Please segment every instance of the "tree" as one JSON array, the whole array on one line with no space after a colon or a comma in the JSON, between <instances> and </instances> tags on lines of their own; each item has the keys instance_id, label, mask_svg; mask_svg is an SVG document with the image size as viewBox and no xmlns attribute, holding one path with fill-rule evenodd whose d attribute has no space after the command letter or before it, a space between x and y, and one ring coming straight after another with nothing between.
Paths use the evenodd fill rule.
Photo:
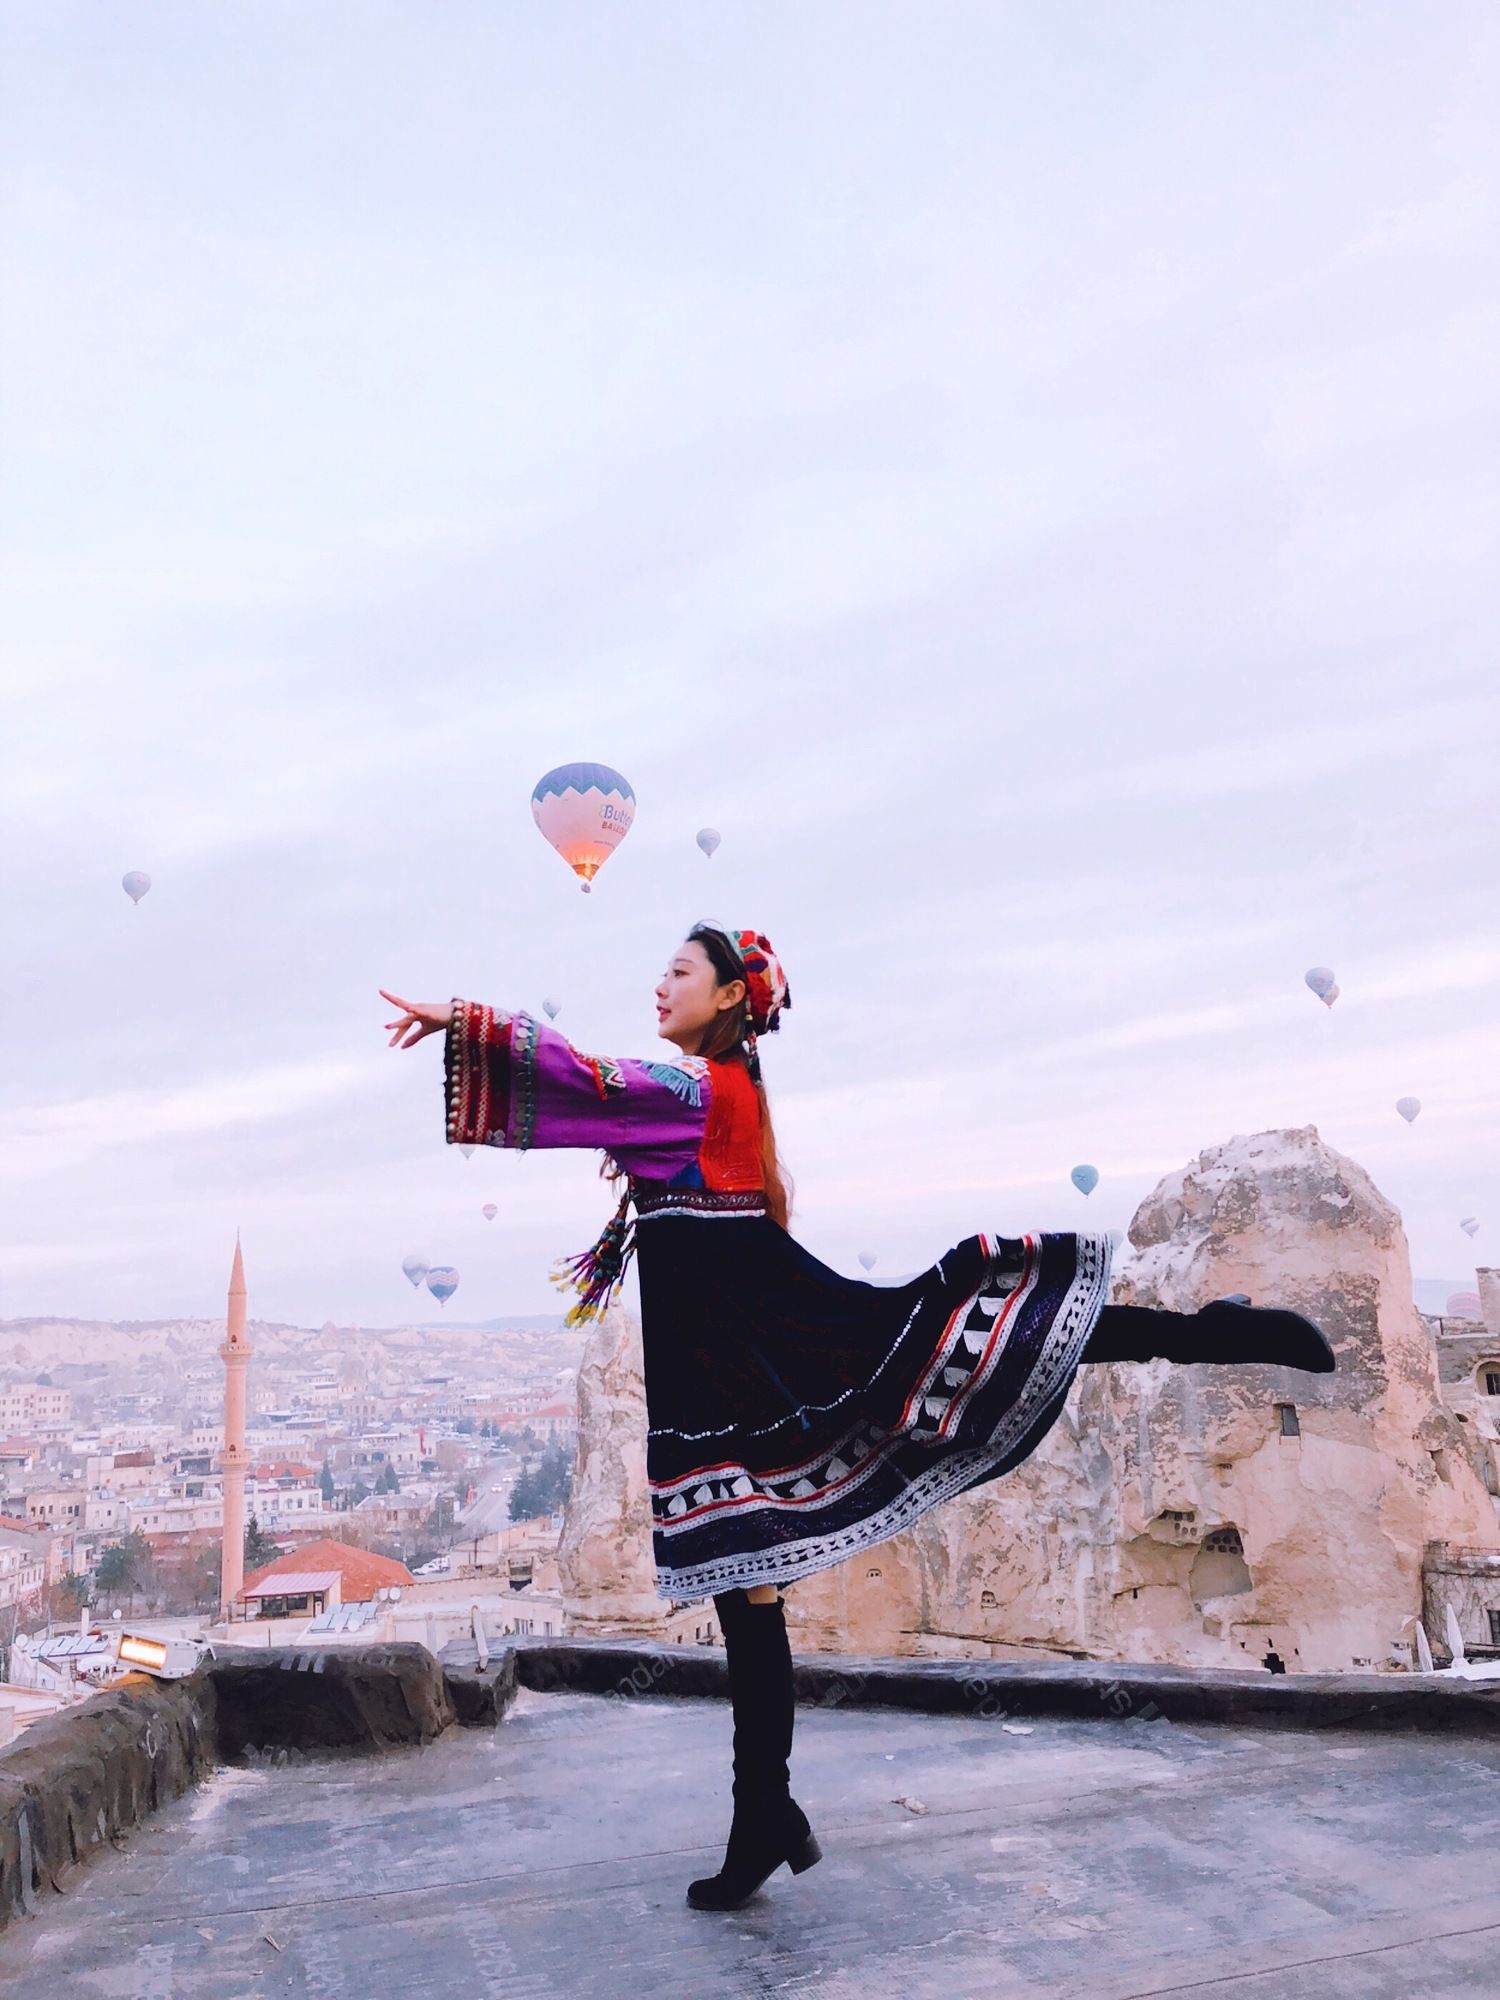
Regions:
<instances>
[{"instance_id":1,"label":"tree","mask_svg":"<svg viewBox=\"0 0 1500 2000\"><path fill-rule=\"evenodd\" d=\"M132 1530L120 1541L106 1545L101 1549L95 1568L95 1581L101 1593L113 1595L123 1590L128 1591L132 1610L136 1592L140 1588L151 1559L152 1551L146 1537L139 1530Z\"/></svg>"},{"instance_id":2,"label":"tree","mask_svg":"<svg viewBox=\"0 0 1500 2000\"><path fill-rule=\"evenodd\" d=\"M527 1460L512 1487L509 1504L509 1516L512 1521L520 1521L534 1518L541 1510L538 1502L540 1490L537 1477Z\"/></svg>"},{"instance_id":3,"label":"tree","mask_svg":"<svg viewBox=\"0 0 1500 2000\"><path fill-rule=\"evenodd\" d=\"M247 1571L262 1567L277 1559L283 1552L281 1547L261 1530L256 1514L252 1513L245 1529L243 1562Z\"/></svg>"},{"instance_id":4,"label":"tree","mask_svg":"<svg viewBox=\"0 0 1500 2000\"><path fill-rule=\"evenodd\" d=\"M470 1436L475 1435L475 1426L472 1417L465 1415L458 1420L455 1428L459 1435Z\"/></svg>"},{"instance_id":5,"label":"tree","mask_svg":"<svg viewBox=\"0 0 1500 2000\"><path fill-rule=\"evenodd\" d=\"M328 1462L325 1456L320 1473L319 1484L324 1509L332 1507L335 1499L335 1483Z\"/></svg>"}]
</instances>

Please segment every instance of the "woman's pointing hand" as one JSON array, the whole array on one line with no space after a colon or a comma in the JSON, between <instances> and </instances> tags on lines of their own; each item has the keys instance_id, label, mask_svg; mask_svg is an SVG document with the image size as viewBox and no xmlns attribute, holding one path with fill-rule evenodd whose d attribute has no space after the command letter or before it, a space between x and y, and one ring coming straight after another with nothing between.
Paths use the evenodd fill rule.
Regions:
<instances>
[{"instance_id":1,"label":"woman's pointing hand","mask_svg":"<svg viewBox=\"0 0 1500 2000\"><path fill-rule=\"evenodd\" d=\"M446 1030L454 1012L454 1002L450 1000L438 1003L409 1002L384 989L377 989L382 996L404 1011L401 1020L387 1022L386 1026L395 1030L391 1038L391 1046L412 1047L430 1033ZM407 1033L414 1028L416 1033Z\"/></svg>"}]
</instances>

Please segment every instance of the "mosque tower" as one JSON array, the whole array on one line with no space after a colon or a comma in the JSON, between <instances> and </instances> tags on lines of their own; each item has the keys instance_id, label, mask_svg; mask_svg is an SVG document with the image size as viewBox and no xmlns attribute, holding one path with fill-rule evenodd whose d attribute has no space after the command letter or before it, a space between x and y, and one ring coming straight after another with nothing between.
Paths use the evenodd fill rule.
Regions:
<instances>
[{"instance_id":1,"label":"mosque tower","mask_svg":"<svg viewBox=\"0 0 1500 2000\"><path fill-rule=\"evenodd\" d=\"M230 1619L244 1580L245 1480L250 1461L246 1445L246 1368L253 1351L246 1333L246 1290L238 1232L227 1299L226 1339L218 1351L225 1365L224 1435L220 1461L223 1487L223 1520L221 1566L221 1618Z\"/></svg>"}]
</instances>

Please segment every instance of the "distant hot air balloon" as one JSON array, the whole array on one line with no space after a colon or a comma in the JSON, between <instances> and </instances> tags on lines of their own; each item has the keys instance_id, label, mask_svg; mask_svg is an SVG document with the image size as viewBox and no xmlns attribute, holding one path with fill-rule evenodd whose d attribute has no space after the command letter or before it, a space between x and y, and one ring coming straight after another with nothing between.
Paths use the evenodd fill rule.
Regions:
<instances>
[{"instance_id":1,"label":"distant hot air balloon","mask_svg":"<svg viewBox=\"0 0 1500 2000\"><path fill-rule=\"evenodd\" d=\"M474 1144L460 1144L457 1149L466 1159L471 1158L475 1150Z\"/></svg>"},{"instance_id":2,"label":"distant hot air balloon","mask_svg":"<svg viewBox=\"0 0 1500 2000\"><path fill-rule=\"evenodd\" d=\"M445 1305L447 1300L456 1290L460 1281L460 1274L456 1268L449 1266L435 1266L428 1271L426 1280L429 1291L439 1300L440 1305Z\"/></svg>"},{"instance_id":3,"label":"distant hot air balloon","mask_svg":"<svg viewBox=\"0 0 1500 2000\"><path fill-rule=\"evenodd\" d=\"M133 904L138 904L142 896L150 889L151 883L149 875L139 870L130 870L122 878L122 888L131 897Z\"/></svg>"},{"instance_id":4,"label":"distant hot air balloon","mask_svg":"<svg viewBox=\"0 0 1500 2000\"><path fill-rule=\"evenodd\" d=\"M402 1267L404 1273L414 1287L419 1287L428 1274L428 1264L422 1259L412 1254L403 1260Z\"/></svg>"},{"instance_id":5,"label":"distant hot air balloon","mask_svg":"<svg viewBox=\"0 0 1500 2000\"><path fill-rule=\"evenodd\" d=\"M1421 1109L1420 1100L1415 1097L1407 1096L1397 1100L1395 1107L1404 1120L1409 1123L1415 1120Z\"/></svg>"},{"instance_id":6,"label":"distant hot air balloon","mask_svg":"<svg viewBox=\"0 0 1500 2000\"><path fill-rule=\"evenodd\" d=\"M1072 1169L1070 1176L1073 1185L1087 1197L1097 1185L1100 1177L1097 1168L1088 1164L1080 1164Z\"/></svg>"},{"instance_id":7,"label":"distant hot air balloon","mask_svg":"<svg viewBox=\"0 0 1500 2000\"><path fill-rule=\"evenodd\" d=\"M484 1218L488 1221L493 1221L498 1211L497 1205L493 1203L488 1203L482 1206L481 1212Z\"/></svg>"},{"instance_id":8,"label":"distant hot air balloon","mask_svg":"<svg viewBox=\"0 0 1500 2000\"><path fill-rule=\"evenodd\" d=\"M554 768L538 781L531 799L533 816L540 830L579 876L583 890L588 893L595 875L629 831L635 812L635 796L629 783L617 772L603 764L577 763Z\"/></svg>"},{"instance_id":9,"label":"distant hot air balloon","mask_svg":"<svg viewBox=\"0 0 1500 2000\"><path fill-rule=\"evenodd\" d=\"M867 1250L858 1253L858 1261L865 1271L869 1272L874 1266L877 1261L877 1253Z\"/></svg>"},{"instance_id":10,"label":"distant hot air balloon","mask_svg":"<svg viewBox=\"0 0 1500 2000\"><path fill-rule=\"evenodd\" d=\"M544 1011L550 1020L555 1020L561 1009L561 1004L553 998L545 998L542 1003Z\"/></svg>"},{"instance_id":11,"label":"distant hot air balloon","mask_svg":"<svg viewBox=\"0 0 1500 2000\"><path fill-rule=\"evenodd\" d=\"M1329 968L1318 965L1309 969L1305 975L1305 983L1320 1000L1326 1000L1328 993L1335 985L1335 973Z\"/></svg>"},{"instance_id":12,"label":"distant hot air balloon","mask_svg":"<svg viewBox=\"0 0 1500 2000\"><path fill-rule=\"evenodd\" d=\"M705 827L696 834L696 842L706 857L711 858L721 841L721 836L717 830Z\"/></svg>"},{"instance_id":13,"label":"distant hot air balloon","mask_svg":"<svg viewBox=\"0 0 1500 2000\"><path fill-rule=\"evenodd\" d=\"M1471 1239L1478 1233L1480 1226L1477 1218L1471 1216L1460 1220L1459 1226Z\"/></svg>"},{"instance_id":14,"label":"distant hot air balloon","mask_svg":"<svg viewBox=\"0 0 1500 2000\"><path fill-rule=\"evenodd\" d=\"M1326 1008L1331 1009L1340 994L1340 987L1334 983L1322 997Z\"/></svg>"},{"instance_id":15,"label":"distant hot air balloon","mask_svg":"<svg viewBox=\"0 0 1500 2000\"><path fill-rule=\"evenodd\" d=\"M1460 1291L1449 1296L1445 1304L1444 1317L1478 1320L1482 1319L1482 1307L1479 1293L1471 1291Z\"/></svg>"}]
</instances>

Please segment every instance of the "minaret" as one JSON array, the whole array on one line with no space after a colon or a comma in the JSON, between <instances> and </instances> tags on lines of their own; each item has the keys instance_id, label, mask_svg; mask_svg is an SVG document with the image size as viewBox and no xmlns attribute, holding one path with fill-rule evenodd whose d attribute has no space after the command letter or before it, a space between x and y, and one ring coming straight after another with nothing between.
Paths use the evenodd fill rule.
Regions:
<instances>
[{"instance_id":1,"label":"minaret","mask_svg":"<svg viewBox=\"0 0 1500 2000\"><path fill-rule=\"evenodd\" d=\"M246 1369L252 1350L246 1334L246 1291L238 1231L227 1301L226 1339L218 1350L225 1365L224 1440L221 1455L223 1494L223 1532L221 1562L221 1618L229 1619L244 1581L244 1545L245 1523L244 1483L250 1460L246 1445Z\"/></svg>"}]
</instances>

